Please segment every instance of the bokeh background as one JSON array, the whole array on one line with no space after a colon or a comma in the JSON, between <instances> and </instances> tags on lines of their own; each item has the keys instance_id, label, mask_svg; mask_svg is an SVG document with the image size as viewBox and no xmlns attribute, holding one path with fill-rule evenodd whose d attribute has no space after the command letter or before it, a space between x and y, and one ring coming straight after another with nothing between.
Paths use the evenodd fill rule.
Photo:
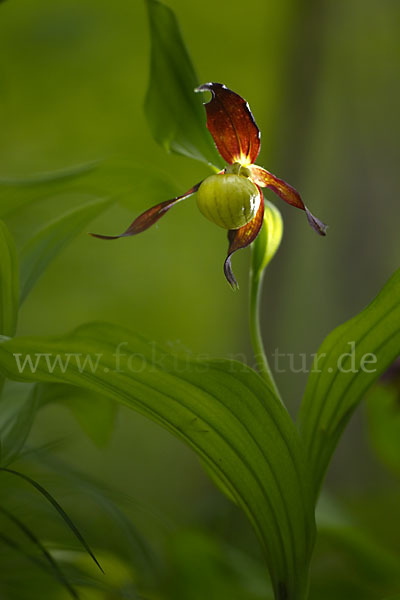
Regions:
<instances>
[{"instance_id":1,"label":"bokeh background","mask_svg":"<svg viewBox=\"0 0 400 600\"><path fill-rule=\"evenodd\" d=\"M290 359L296 370L303 368L301 354L307 355L307 366L325 335L368 303L399 264L399 226L400 214L398 177L400 128L399 25L400 6L397 0L278 0L255 0L250 4L209 0L189 4L183 0L167 0L176 13L201 83L218 80L247 98L263 135L259 163L297 187L310 209L330 227L326 238L320 238L308 227L304 214L287 206L268 192L284 215L285 233L281 249L269 268L264 287L262 323L268 354L277 349L283 355L277 380L295 415L307 374L290 372ZM98 159L122 160L138 168L131 180L131 193L92 223L91 230L118 234L146 207L192 185L209 173L206 166L181 156L168 155L153 140L142 110L148 81L150 44L145 3L140 1L68 0L9 0L0 5L0 177L15 177L64 168ZM247 328L247 277L250 253L244 250L232 259L241 290L233 294L221 272L227 244L224 234L201 217L192 199L176 207L156 228L137 238L104 243L82 234L54 261L23 306L18 334L59 334L92 319L124 324L154 340L194 354L240 357L253 364ZM128 506L133 517L145 507L156 531L159 518L163 527L177 532L204 529L215 531L243 551L258 555L247 523L210 483L193 454L161 429L127 409L120 409L110 441L100 448L85 438L65 407L53 406L40 413L29 441L35 446L63 440L52 452L66 462L136 500ZM369 443L367 421L360 410L340 445L328 477L329 494L385 545L393 546L400 527L393 524L400 497L398 482L380 463ZM64 492L67 503L101 529L93 510L89 518L79 491ZM339 550L326 560L342 573L347 570ZM169 186L152 185L152 170L167 177Z\"/></svg>"}]
</instances>

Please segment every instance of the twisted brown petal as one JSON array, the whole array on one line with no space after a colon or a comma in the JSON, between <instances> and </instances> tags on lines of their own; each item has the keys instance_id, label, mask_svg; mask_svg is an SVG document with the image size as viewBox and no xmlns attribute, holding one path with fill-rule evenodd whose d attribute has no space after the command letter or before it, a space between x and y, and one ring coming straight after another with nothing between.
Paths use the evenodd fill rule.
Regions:
<instances>
[{"instance_id":1,"label":"twisted brown petal","mask_svg":"<svg viewBox=\"0 0 400 600\"><path fill-rule=\"evenodd\" d=\"M208 91L212 92L212 98L205 106L207 117L207 126L221 155L227 163L232 164L236 162L250 164L256 160L260 149L260 133L247 102L237 94L220 83L207 83L197 88L196 91Z\"/></svg>"},{"instance_id":2,"label":"twisted brown petal","mask_svg":"<svg viewBox=\"0 0 400 600\"><path fill-rule=\"evenodd\" d=\"M144 231L156 223L161 217L165 215L170 208L180 201L188 197L196 192L200 186L202 181L194 186L184 194L175 198L163 202L149 209L136 218L126 231L119 235L111 236L91 233L90 235L97 238L109 240L135 235Z\"/></svg>"},{"instance_id":3,"label":"twisted brown petal","mask_svg":"<svg viewBox=\"0 0 400 600\"><path fill-rule=\"evenodd\" d=\"M312 214L303 202L299 194L293 187L261 167L256 165L252 165L249 167L252 179L258 186L270 188L280 197L289 204L305 211L309 223L314 230L319 234L324 236L326 233L327 226Z\"/></svg>"},{"instance_id":4,"label":"twisted brown petal","mask_svg":"<svg viewBox=\"0 0 400 600\"><path fill-rule=\"evenodd\" d=\"M231 266L231 257L233 253L240 249L244 248L253 242L256 238L262 226L264 217L264 201L262 192L259 188L260 197L261 199L259 208L254 218L249 223L238 229L229 231L228 234L229 245L228 254L224 264L224 270L225 276L229 283L234 288L238 288L238 285L233 273Z\"/></svg>"}]
</instances>

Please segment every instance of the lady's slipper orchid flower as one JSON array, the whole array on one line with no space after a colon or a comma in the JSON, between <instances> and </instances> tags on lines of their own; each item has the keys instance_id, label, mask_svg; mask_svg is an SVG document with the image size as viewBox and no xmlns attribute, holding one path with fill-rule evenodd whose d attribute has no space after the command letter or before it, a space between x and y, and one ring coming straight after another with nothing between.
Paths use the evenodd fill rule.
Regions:
<instances>
[{"instance_id":1,"label":"lady's slipper orchid flower","mask_svg":"<svg viewBox=\"0 0 400 600\"><path fill-rule=\"evenodd\" d=\"M209 176L182 195L154 206L136 218L126 231L117 236L93 235L102 239L114 239L135 235L147 229L154 224L174 205L197 192L197 204L203 215L216 224L228 230L229 249L224 265L225 276L232 287L238 287L231 268L231 257L234 252L251 244L257 236L262 226L264 218L264 202L261 187L270 188L286 202L305 211L309 223L314 230L321 235L326 235L326 226L310 213L296 190L284 181L254 163L260 151L260 132L256 124L248 104L243 98L220 83L207 83L194 90L198 92L210 91L213 97L205 105L207 116L207 126L222 157L229 165L218 174Z\"/></svg>"}]
</instances>

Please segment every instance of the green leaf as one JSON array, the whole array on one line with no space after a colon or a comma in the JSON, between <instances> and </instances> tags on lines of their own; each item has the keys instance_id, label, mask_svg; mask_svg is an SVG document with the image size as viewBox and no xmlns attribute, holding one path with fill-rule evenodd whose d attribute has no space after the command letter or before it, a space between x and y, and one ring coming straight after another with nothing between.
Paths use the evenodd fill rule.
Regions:
<instances>
[{"instance_id":1,"label":"green leaf","mask_svg":"<svg viewBox=\"0 0 400 600\"><path fill-rule=\"evenodd\" d=\"M95 199L61 215L49 223L45 223L41 229L30 239L20 252L21 302L25 299L36 282L51 261L84 227L113 202L113 197Z\"/></svg>"},{"instance_id":2,"label":"green leaf","mask_svg":"<svg viewBox=\"0 0 400 600\"><path fill-rule=\"evenodd\" d=\"M167 150L218 166L222 166L223 162L206 127L206 116L201 100L193 90L200 84L183 40L177 20L172 10L157 0L147 0L151 39L151 57L150 78L145 103L145 111L154 139Z\"/></svg>"},{"instance_id":3,"label":"green leaf","mask_svg":"<svg viewBox=\"0 0 400 600\"><path fill-rule=\"evenodd\" d=\"M17 323L18 309L19 286L18 281L18 266L17 255L14 241L4 222L0 220L0 335L13 336L15 332Z\"/></svg>"},{"instance_id":4,"label":"green leaf","mask_svg":"<svg viewBox=\"0 0 400 600\"><path fill-rule=\"evenodd\" d=\"M77 471L56 456L52 453L33 450L28 458L42 468L49 469L59 477L67 490L72 488L86 499L91 498L98 509L102 511L101 518L103 523L103 517L110 521L110 526L121 533L121 540L129 555L128 560L140 574L139 581L147 581L153 588L155 582L163 576L163 568L160 557L155 551L147 538L142 534L142 528L144 521L145 512L147 516L147 507L142 507L133 499L110 488L103 482L97 481L86 473ZM137 527L129 516L129 519L121 508L122 504L127 504L131 510L133 503L138 514L138 525Z\"/></svg>"},{"instance_id":5,"label":"green leaf","mask_svg":"<svg viewBox=\"0 0 400 600\"><path fill-rule=\"evenodd\" d=\"M223 484L249 518L263 546L277 599L305 599L309 562L314 540L314 515L304 455L297 431L285 408L261 378L250 367L234 361L199 361L186 357L176 357L124 329L105 324L92 324L80 328L68 336L53 338L23 338L6 341L0 345L0 364L8 376L19 380L68 383L108 396L147 416L192 447ZM90 364L82 365L88 355L92 359ZM123 352L118 351L122 342Z\"/></svg>"},{"instance_id":6,"label":"green leaf","mask_svg":"<svg viewBox=\"0 0 400 600\"><path fill-rule=\"evenodd\" d=\"M366 307L360 314L336 329L325 339L316 356L300 409L300 428L305 444L315 492L317 494L330 459L344 429L354 410L370 386L389 366L400 353L400 269L391 278L373 302Z\"/></svg>"},{"instance_id":7,"label":"green leaf","mask_svg":"<svg viewBox=\"0 0 400 600\"><path fill-rule=\"evenodd\" d=\"M369 435L371 442L382 462L396 474L400 474L400 400L398 387L380 384L374 387L367 395L367 410Z\"/></svg>"},{"instance_id":8,"label":"green leaf","mask_svg":"<svg viewBox=\"0 0 400 600\"><path fill-rule=\"evenodd\" d=\"M51 504L61 517L77 539L85 549L99 569L103 572L102 568L88 544L76 526L68 515L54 497L40 484L38 482L27 475L13 469L0 467L0 471L14 475L26 481L32 486Z\"/></svg>"},{"instance_id":9,"label":"green leaf","mask_svg":"<svg viewBox=\"0 0 400 600\"><path fill-rule=\"evenodd\" d=\"M283 234L283 222L281 214L277 207L265 199L265 204L264 221L263 226L252 246L252 276L256 279L260 278L264 270L277 252L281 242Z\"/></svg>"}]
</instances>

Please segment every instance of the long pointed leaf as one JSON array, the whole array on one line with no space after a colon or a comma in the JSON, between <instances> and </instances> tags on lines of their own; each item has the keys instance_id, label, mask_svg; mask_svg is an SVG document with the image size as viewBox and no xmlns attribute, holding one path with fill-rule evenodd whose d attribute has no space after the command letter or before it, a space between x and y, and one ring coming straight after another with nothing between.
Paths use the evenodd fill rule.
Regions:
<instances>
[{"instance_id":1,"label":"long pointed leaf","mask_svg":"<svg viewBox=\"0 0 400 600\"><path fill-rule=\"evenodd\" d=\"M172 10L157 0L147 0L151 38L151 62L150 79L145 104L145 111L154 139L164 147L167 151L171 151L219 166L224 164L206 127L206 116L201 100L194 90L200 83L197 77L181 34L177 20Z\"/></svg>"},{"instance_id":2,"label":"long pointed leaf","mask_svg":"<svg viewBox=\"0 0 400 600\"><path fill-rule=\"evenodd\" d=\"M49 492L41 485L36 481L27 475L18 471L12 469L0 467L0 471L12 474L25 480L31 485L49 501L65 522L78 540L82 545L91 557L100 570L103 572L102 568L88 544L76 526L68 515L61 506Z\"/></svg>"},{"instance_id":3,"label":"long pointed leaf","mask_svg":"<svg viewBox=\"0 0 400 600\"><path fill-rule=\"evenodd\" d=\"M300 430L306 446L309 466L312 472L315 495L317 494L330 459L341 435L350 417L369 387L390 365L400 353L400 270L398 270L387 283L377 297L359 314L333 331L324 341L316 356L313 369L310 375L300 410Z\"/></svg>"},{"instance_id":4,"label":"long pointed leaf","mask_svg":"<svg viewBox=\"0 0 400 600\"><path fill-rule=\"evenodd\" d=\"M111 519L113 526L117 527L123 534L121 538L129 553L129 560L140 573L140 579L147 577L153 584L156 578L161 577L161 569L160 558L153 549L150 543L141 531L141 527L137 527L135 523L127 516L121 506L125 505L130 507L135 506L135 511L139 516L141 525L144 512L147 518L154 520L160 518L151 513L147 515L147 507L142 506L133 498L110 488L102 482L96 480L86 473L80 472L72 468L52 453L32 450L29 459L40 466L49 469L60 477L66 487L72 486L87 497L91 497L97 506ZM62 388L62 384L50 384L54 386L58 385Z\"/></svg>"},{"instance_id":5,"label":"long pointed leaf","mask_svg":"<svg viewBox=\"0 0 400 600\"><path fill-rule=\"evenodd\" d=\"M264 548L276 596L279 600L304 598L307 585L307 571L314 540L314 517L302 447L294 424L279 400L252 369L233 361L217 361L203 362L174 356L123 329L103 323L83 326L67 337L14 339L0 344L0 363L8 377L26 380L65 382L102 393L149 417L192 447L229 491L251 522ZM100 357L97 366L83 368L77 357ZM22 364L29 354L34 361L33 369Z\"/></svg>"}]
</instances>

